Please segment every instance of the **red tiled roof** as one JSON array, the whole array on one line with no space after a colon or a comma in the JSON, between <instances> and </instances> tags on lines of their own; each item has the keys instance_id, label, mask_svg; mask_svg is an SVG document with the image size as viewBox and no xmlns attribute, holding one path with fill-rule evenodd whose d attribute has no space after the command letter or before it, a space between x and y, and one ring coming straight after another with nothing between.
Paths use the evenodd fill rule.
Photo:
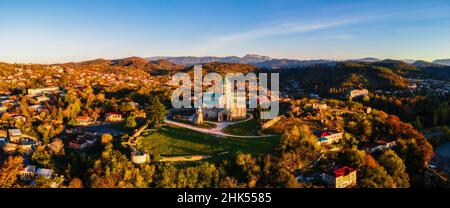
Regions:
<instances>
[{"instance_id":1,"label":"red tiled roof","mask_svg":"<svg viewBox=\"0 0 450 208\"><path fill-rule=\"evenodd\" d=\"M324 137L332 135L328 132L322 132L320 135L320 137Z\"/></svg>"},{"instance_id":2,"label":"red tiled roof","mask_svg":"<svg viewBox=\"0 0 450 208\"><path fill-rule=\"evenodd\" d=\"M382 145L390 143L391 141L388 140L383 138L381 138L376 140L375 139L375 144L380 145Z\"/></svg>"},{"instance_id":3,"label":"red tiled roof","mask_svg":"<svg viewBox=\"0 0 450 208\"><path fill-rule=\"evenodd\" d=\"M345 166L337 169L332 170L329 174L335 177L339 177L347 175L355 171L355 169Z\"/></svg>"},{"instance_id":4,"label":"red tiled roof","mask_svg":"<svg viewBox=\"0 0 450 208\"><path fill-rule=\"evenodd\" d=\"M75 119L80 120L89 120L89 117L87 116L79 116Z\"/></svg>"}]
</instances>

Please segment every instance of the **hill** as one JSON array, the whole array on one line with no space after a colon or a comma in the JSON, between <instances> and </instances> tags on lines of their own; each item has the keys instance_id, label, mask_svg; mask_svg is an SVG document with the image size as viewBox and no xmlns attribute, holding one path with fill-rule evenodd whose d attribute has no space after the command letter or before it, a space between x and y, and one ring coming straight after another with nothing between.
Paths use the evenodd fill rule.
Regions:
<instances>
[{"instance_id":1,"label":"hill","mask_svg":"<svg viewBox=\"0 0 450 208\"><path fill-rule=\"evenodd\" d=\"M148 58L148 60L153 61L161 59L165 59L175 64L186 66L190 66L200 64L204 64L216 62L229 63L241 63L245 64L254 63L258 63L266 60L270 60L271 58L270 57L255 55L251 55L251 54L245 56L241 58L236 56L220 57L209 56L203 57L186 56L184 57L152 57Z\"/></svg>"},{"instance_id":2,"label":"hill","mask_svg":"<svg viewBox=\"0 0 450 208\"><path fill-rule=\"evenodd\" d=\"M414 61L416 62L412 63L412 65L417 67L419 68L434 67L442 67L443 65L438 64L430 62L420 60L418 61Z\"/></svg>"},{"instance_id":3,"label":"hill","mask_svg":"<svg viewBox=\"0 0 450 208\"><path fill-rule=\"evenodd\" d=\"M382 60L372 57L368 57L359 59L353 59L347 61L363 62L370 63L381 61Z\"/></svg>"},{"instance_id":4,"label":"hill","mask_svg":"<svg viewBox=\"0 0 450 208\"><path fill-rule=\"evenodd\" d=\"M450 59L439 59L432 62L433 63L447 66L450 66Z\"/></svg>"},{"instance_id":5,"label":"hill","mask_svg":"<svg viewBox=\"0 0 450 208\"><path fill-rule=\"evenodd\" d=\"M386 89L395 89L409 87L409 81L404 76L408 72L379 65L385 65L385 63L380 63L376 64L372 63L354 62L340 62L334 67L319 66L317 67L311 67L300 69L280 70L280 79L285 81L296 80L300 82L303 88L311 90L316 90L325 93L329 92L331 88L351 89L352 88L366 88L371 90Z\"/></svg>"},{"instance_id":6,"label":"hill","mask_svg":"<svg viewBox=\"0 0 450 208\"><path fill-rule=\"evenodd\" d=\"M130 57L128 58L111 60L101 59L91 60L82 62L74 63L67 63L62 65L78 68L82 67L86 69L100 69L105 70L109 69L120 70L129 70L142 71L148 73L152 75L158 75L172 73L173 71L177 71L183 69L183 66L177 65L170 62L166 60L162 60L150 61L146 59L138 57Z\"/></svg>"},{"instance_id":7,"label":"hill","mask_svg":"<svg viewBox=\"0 0 450 208\"><path fill-rule=\"evenodd\" d=\"M204 64L202 65L203 69L203 74L214 72L222 75L226 75L226 73L241 73L245 74L251 72L258 72L261 70L256 67L252 65L248 64L229 63L213 62L211 63ZM184 69L183 72L193 73L193 71L194 67L192 66Z\"/></svg>"},{"instance_id":8,"label":"hill","mask_svg":"<svg viewBox=\"0 0 450 208\"><path fill-rule=\"evenodd\" d=\"M337 62L336 61L324 60L306 60L300 61L302 60L282 59L274 59L267 61L256 64L255 65L260 68L271 69L278 69L295 68L299 68L315 66L320 65L331 66L335 66Z\"/></svg>"}]
</instances>

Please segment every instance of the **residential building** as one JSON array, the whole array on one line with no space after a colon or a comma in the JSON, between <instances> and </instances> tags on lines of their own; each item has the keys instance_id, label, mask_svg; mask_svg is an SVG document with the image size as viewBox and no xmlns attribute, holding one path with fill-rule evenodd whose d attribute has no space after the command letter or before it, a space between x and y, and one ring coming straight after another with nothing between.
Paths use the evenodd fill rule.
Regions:
<instances>
[{"instance_id":1,"label":"residential building","mask_svg":"<svg viewBox=\"0 0 450 208\"><path fill-rule=\"evenodd\" d=\"M49 99L48 97L43 95L44 96L41 96L35 97L36 101L40 103L50 101L50 97Z\"/></svg>"},{"instance_id":2,"label":"residential building","mask_svg":"<svg viewBox=\"0 0 450 208\"><path fill-rule=\"evenodd\" d=\"M9 128L8 133L9 142L16 143L20 142L20 141L22 138L22 134L21 130L17 129L10 129Z\"/></svg>"},{"instance_id":3,"label":"residential building","mask_svg":"<svg viewBox=\"0 0 450 208\"><path fill-rule=\"evenodd\" d=\"M81 126L87 126L91 124L92 122L91 123L91 118L88 116L78 116L76 119L77 124Z\"/></svg>"},{"instance_id":4,"label":"residential building","mask_svg":"<svg viewBox=\"0 0 450 208\"><path fill-rule=\"evenodd\" d=\"M312 108L315 110L320 110L318 111L325 110L327 109L327 104L317 103L313 103Z\"/></svg>"},{"instance_id":5,"label":"residential building","mask_svg":"<svg viewBox=\"0 0 450 208\"><path fill-rule=\"evenodd\" d=\"M3 113L7 112L8 109L7 106L0 106L0 114Z\"/></svg>"},{"instance_id":6,"label":"residential building","mask_svg":"<svg viewBox=\"0 0 450 208\"><path fill-rule=\"evenodd\" d=\"M343 133L337 132L324 131L318 135L319 139L319 145L331 145L331 144L339 142L343 137Z\"/></svg>"},{"instance_id":7,"label":"residential building","mask_svg":"<svg viewBox=\"0 0 450 208\"><path fill-rule=\"evenodd\" d=\"M36 178L37 177L41 177L49 179L52 178L53 174L54 171L51 169L38 168L35 173Z\"/></svg>"},{"instance_id":8,"label":"residential building","mask_svg":"<svg viewBox=\"0 0 450 208\"><path fill-rule=\"evenodd\" d=\"M123 121L123 119L122 114L113 112L111 113L107 113L106 116L106 122L118 122Z\"/></svg>"},{"instance_id":9,"label":"residential building","mask_svg":"<svg viewBox=\"0 0 450 208\"><path fill-rule=\"evenodd\" d=\"M33 166L29 165L25 167L20 173L20 180L23 181L30 181L34 179L35 174L36 170L36 166Z\"/></svg>"},{"instance_id":10,"label":"residential building","mask_svg":"<svg viewBox=\"0 0 450 208\"><path fill-rule=\"evenodd\" d=\"M18 147L18 145L13 143L5 143L2 148L4 153L8 153L7 154L16 152Z\"/></svg>"},{"instance_id":11,"label":"residential building","mask_svg":"<svg viewBox=\"0 0 450 208\"><path fill-rule=\"evenodd\" d=\"M34 96L41 95L48 93L55 93L59 92L59 88L57 87L49 87L47 88L42 88L28 89L28 95Z\"/></svg>"},{"instance_id":12,"label":"residential building","mask_svg":"<svg viewBox=\"0 0 450 208\"><path fill-rule=\"evenodd\" d=\"M69 148L80 151L86 149L89 145L89 144L86 140L82 140L76 139L78 140L73 140L69 142Z\"/></svg>"},{"instance_id":13,"label":"residential building","mask_svg":"<svg viewBox=\"0 0 450 208\"><path fill-rule=\"evenodd\" d=\"M354 89L350 91L348 96L351 101L353 98L362 97L369 95L369 91L366 89Z\"/></svg>"},{"instance_id":14,"label":"residential building","mask_svg":"<svg viewBox=\"0 0 450 208\"><path fill-rule=\"evenodd\" d=\"M0 137L2 137L6 138L7 136L7 131L3 130L0 130Z\"/></svg>"},{"instance_id":15,"label":"residential building","mask_svg":"<svg viewBox=\"0 0 450 208\"><path fill-rule=\"evenodd\" d=\"M373 153L380 150L390 149L396 146L396 141L391 141L386 139L380 138L382 139L378 139L368 145L367 145L365 149L370 153Z\"/></svg>"},{"instance_id":16,"label":"residential building","mask_svg":"<svg viewBox=\"0 0 450 208\"><path fill-rule=\"evenodd\" d=\"M331 188L344 188L355 187L357 184L357 172L355 169L345 166L344 167L338 168L322 174L322 180Z\"/></svg>"}]
</instances>

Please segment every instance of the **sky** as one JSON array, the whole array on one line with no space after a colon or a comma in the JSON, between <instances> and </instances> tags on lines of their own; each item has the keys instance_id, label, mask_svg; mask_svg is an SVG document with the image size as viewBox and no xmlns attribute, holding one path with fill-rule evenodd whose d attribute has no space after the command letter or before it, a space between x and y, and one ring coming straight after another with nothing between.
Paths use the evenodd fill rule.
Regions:
<instances>
[{"instance_id":1,"label":"sky","mask_svg":"<svg viewBox=\"0 0 450 208\"><path fill-rule=\"evenodd\" d=\"M431 60L450 58L450 0L395 0L373 0L369 1L345 0L214 0L28 0L0 0L0 61L12 63L58 63L102 58L111 59L135 56L145 57L156 56L224 56L252 54L266 55L275 58L286 58L307 60L314 59L333 59L337 60L368 57L399 59Z\"/></svg>"}]
</instances>

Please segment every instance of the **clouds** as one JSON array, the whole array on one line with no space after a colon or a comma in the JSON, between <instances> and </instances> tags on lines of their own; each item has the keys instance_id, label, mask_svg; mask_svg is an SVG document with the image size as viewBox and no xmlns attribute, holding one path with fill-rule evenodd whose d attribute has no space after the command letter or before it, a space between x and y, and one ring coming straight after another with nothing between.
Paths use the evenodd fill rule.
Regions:
<instances>
[{"instance_id":1,"label":"clouds","mask_svg":"<svg viewBox=\"0 0 450 208\"><path fill-rule=\"evenodd\" d=\"M204 42L201 46L196 48L195 51L200 52L208 52L213 50L231 46L237 45L260 38L268 37L273 36L295 34L304 33L327 29L333 28L349 24L353 22L352 20L339 20L335 21L309 22L285 22L280 24L268 26L240 32L221 35L214 37L210 38Z\"/></svg>"},{"instance_id":2,"label":"clouds","mask_svg":"<svg viewBox=\"0 0 450 208\"><path fill-rule=\"evenodd\" d=\"M441 12L442 8L436 7L414 8L403 9L395 8L376 8L371 7L370 9L353 8L340 11L335 11L335 13L321 12L317 13L308 13L308 16L303 15L296 20L285 21L275 24L268 24L264 26L250 29L221 34L205 36L203 41L195 44L198 44L188 51L193 54L207 54L226 49L232 49L242 47L242 45L250 43L257 43L262 39L267 38L266 44L276 44L278 36L307 34L310 36L300 36L297 40L302 38L306 41L313 41L346 40L354 38L359 35L352 32L365 33L366 38L379 38L379 36L373 36L365 31L374 30L385 31L387 35L393 29L397 29L402 26L416 25L417 22L426 20L447 18L450 16ZM419 25L424 28L423 22Z\"/></svg>"}]
</instances>

